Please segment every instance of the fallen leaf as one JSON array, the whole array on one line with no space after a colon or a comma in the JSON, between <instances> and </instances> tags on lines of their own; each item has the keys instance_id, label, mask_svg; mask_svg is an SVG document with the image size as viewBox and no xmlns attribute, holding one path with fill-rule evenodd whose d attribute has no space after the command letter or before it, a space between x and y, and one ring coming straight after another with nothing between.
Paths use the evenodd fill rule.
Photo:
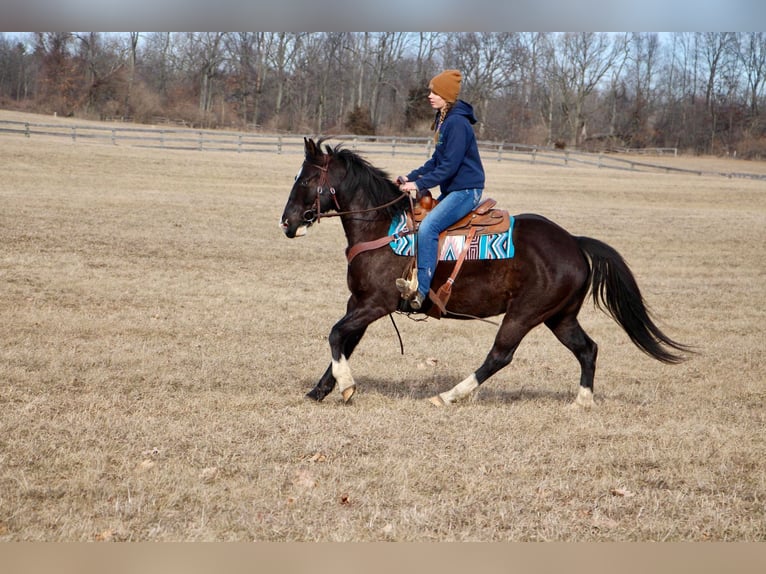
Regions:
<instances>
[{"instance_id":1,"label":"fallen leaf","mask_svg":"<svg viewBox=\"0 0 766 574\"><path fill-rule=\"evenodd\" d=\"M432 358L427 358L425 361L426 364L430 366L436 366L438 363L438 359L434 358L430 357Z\"/></svg>"},{"instance_id":2,"label":"fallen leaf","mask_svg":"<svg viewBox=\"0 0 766 574\"><path fill-rule=\"evenodd\" d=\"M312 462L325 462L327 459L326 455L320 452L316 452L309 460Z\"/></svg>"},{"instance_id":3,"label":"fallen leaf","mask_svg":"<svg viewBox=\"0 0 766 574\"><path fill-rule=\"evenodd\" d=\"M350 497L346 494L341 495L341 496L339 501L341 505L348 506L351 504Z\"/></svg>"},{"instance_id":4,"label":"fallen leaf","mask_svg":"<svg viewBox=\"0 0 766 574\"><path fill-rule=\"evenodd\" d=\"M627 498L635 496L636 495L632 492L626 489L620 488L615 488L610 491L613 496L625 497Z\"/></svg>"},{"instance_id":5,"label":"fallen leaf","mask_svg":"<svg viewBox=\"0 0 766 574\"><path fill-rule=\"evenodd\" d=\"M138 470L143 471L147 471L153 468L156 464L153 460L149 459L145 459L140 464L139 463Z\"/></svg>"}]
</instances>

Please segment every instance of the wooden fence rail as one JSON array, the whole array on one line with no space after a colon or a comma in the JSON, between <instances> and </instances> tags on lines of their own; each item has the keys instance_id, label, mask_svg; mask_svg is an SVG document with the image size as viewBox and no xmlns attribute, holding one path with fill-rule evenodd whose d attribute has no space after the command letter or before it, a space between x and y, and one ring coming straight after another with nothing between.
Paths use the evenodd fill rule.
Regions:
<instances>
[{"instance_id":1,"label":"wooden fence rail","mask_svg":"<svg viewBox=\"0 0 766 574\"><path fill-rule=\"evenodd\" d=\"M42 136L68 138L73 142L86 141L177 150L216 151L304 154L303 136L157 127L111 127L0 120L0 135L7 134L23 135L28 138ZM611 169L655 171L701 175L715 175L766 180L766 175L745 173L728 173L686 169L617 157L617 153L593 153L506 142L479 141L479 145L484 161L519 162L566 167L572 164L588 165ZM433 142L431 137L409 137L334 135L328 140L342 143L348 148L361 151L366 155L417 156L428 159L433 151ZM651 148L642 154L664 155L671 153L677 157L676 148ZM639 153L636 149L626 149L620 151Z\"/></svg>"}]
</instances>

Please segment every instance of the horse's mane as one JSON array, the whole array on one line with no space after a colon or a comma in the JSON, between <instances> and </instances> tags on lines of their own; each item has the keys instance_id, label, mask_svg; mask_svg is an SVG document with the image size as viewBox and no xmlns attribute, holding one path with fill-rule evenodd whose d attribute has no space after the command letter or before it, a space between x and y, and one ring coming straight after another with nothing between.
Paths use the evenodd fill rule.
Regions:
<instances>
[{"instance_id":1,"label":"horse's mane","mask_svg":"<svg viewBox=\"0 0 766 574\"><path fill-rule=\"evenodd\" d=\"M332 147L325 144L325 153L335 159L342 161L346 169L346 176L345 183L348 188L354 190L362 190L368 195L372 206L382 205L390 202L401 196L401 192L387 172L374 166L367 160L341 144ZM384 210L393 218L410 206L408 201L399 201ZM324 140L320 139L317 143L317 149L321 149Z\"/></svg>"}]
</instances>

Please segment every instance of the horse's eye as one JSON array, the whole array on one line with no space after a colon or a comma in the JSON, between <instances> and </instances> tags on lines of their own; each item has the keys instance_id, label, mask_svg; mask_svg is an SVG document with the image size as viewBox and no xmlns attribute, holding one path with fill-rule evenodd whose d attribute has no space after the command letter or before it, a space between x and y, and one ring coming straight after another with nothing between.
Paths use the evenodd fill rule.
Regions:
<instances>
[{"instance_id":1,"label":"horse's eye","mask_svg":"<svg viewBox=\"0 0 766 574\"><path fill-rule=\"evenodd\" d=\"M309 177L305 177L299 181L299 179L302 173L302 168L295 176L294 180L298 185L303 186L308 186L309 182L311 178Z\"/></svg>"}]
</instances>

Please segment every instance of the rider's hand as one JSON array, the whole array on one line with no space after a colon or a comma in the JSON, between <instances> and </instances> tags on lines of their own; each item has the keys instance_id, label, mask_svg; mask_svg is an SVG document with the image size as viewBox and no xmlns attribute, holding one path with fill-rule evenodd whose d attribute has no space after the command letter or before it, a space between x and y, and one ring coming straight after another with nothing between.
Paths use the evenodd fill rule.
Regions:
<instances>
[{"instance_id":1,"label":"rider's hand","mask_svg":"<svg viewBox=\"0 0 766 574\"><path fill-rule=\"evenodd\" d=\"M405 192L415 192L419 191L417 185L413 182L407 181L409 182L402 183L399 187L400 191Z\"/></svg>"},{"instance_id":2,"label":"rider's hand","mask_svg":"<svg viewBox=\"0 0 766 574\"><path fill-rule=\"evenodd\" d=\"M408 180L407 176L398 176L396 179L396 180L397 185L401 185L400 186L408 181Z\"/></svg>"}]
</instances>

